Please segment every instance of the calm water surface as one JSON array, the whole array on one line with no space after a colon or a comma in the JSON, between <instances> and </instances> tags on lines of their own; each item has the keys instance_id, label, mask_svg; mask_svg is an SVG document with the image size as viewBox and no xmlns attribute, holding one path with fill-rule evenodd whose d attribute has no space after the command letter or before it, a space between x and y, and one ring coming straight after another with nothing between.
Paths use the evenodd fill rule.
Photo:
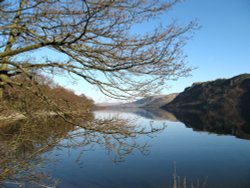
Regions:
<instances>
[{"instance_id":1,"label":"calm water surface","mask_svg":"<svg viewBox=\"0 0 250 188\"><path fill-rule=\"evenodd\" d=\"M49 180L44 180L43 184L54 182L59 187L105 187L109 188L126 187L163 187L172 187L174 174L179 178L182 184L186 177L187 187L191 187L192 183L197 187L222 187L229 188L250 187L250 140L246 139L238 138L232 135L221 135L214 133L203 131L195 131L191 128L187 128L184 123L180 122L172 115L166 112L156 113L139 112L135 113L108 111L100 111L94 113L95 118L99 119L115 117L131 120L137 127L143 127L147 129L151 126L162 129L157 132L129 137L120 137L116 135L107 135L99 133L87 134L83 137L84 130L78 129L69 131L68 135L73 135L62 140L58 144L47 151L40 154L39 158L44 158L43 162L36 166L35 170L43 173ZM6 183L5 186L10 187L15 187L15 185ZM32 163L37 162L33 158Z\"/></svg>"}]
</instances>

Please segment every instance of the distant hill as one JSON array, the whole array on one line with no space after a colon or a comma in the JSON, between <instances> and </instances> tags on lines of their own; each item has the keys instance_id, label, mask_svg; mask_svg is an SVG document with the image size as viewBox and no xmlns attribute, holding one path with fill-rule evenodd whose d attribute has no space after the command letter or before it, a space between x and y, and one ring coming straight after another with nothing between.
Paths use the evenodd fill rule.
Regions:
<instances>
[{"instance_id":1,"label":"distant hill","mask_svg":"<svg viewBox=\"0 0 250 188\"><path fill-rule=\"evenodd\" d=\"M159 107L163 105L163 104L167 104L173 100L178 94L176 93L172 94L166 95L158 95L154 96L146 97L142 99L135 101L133 104L137 105L141 107Z\"/></svg>"},{"instance_id":2,"label":"distant hill","mask_svg":"<svg viewBox=\"0 0 250 188\"><path fill-rule=\"evenodd\" d=\"M146 97L130 103L105 103L97 104L96 106L100 108L110 107L115 108L159 108L164 105L172 101L178 94L176 93L172 94L166 95L158 95Z\"/></svg>"},{"instance_id":3,"label":"distant hill","mask_svg":"<svg viewBox=\"0 0 250 188\"><path fill-rule=\"evenodd\" d=\"M175 94L163 95L158 95L146 97L136 101L130 103L120 104L119 105L120 107L135 108L133 107L140 108L159 108L159 107L172 101L178 94L174 93Z\"/></svg>"},{"instance_id":4,"label":"distant hill","mask_svg":"<svg viewBox=\"0 0 250 188\"><path fill-rule=\"evenodd\" d=\"M244 74L228 79L219 79L212 81L207 82L195 83L192 86L185 89L184 92L180 93L174 100L167 104L161 108L172 111L181 110L192 109L196 109L205 111L209 109L210 110L220 111L227 112L233 111L235 109L240 109L245 117L249 119L250 105L250 74Z\"/></svg>"}]
</instances>

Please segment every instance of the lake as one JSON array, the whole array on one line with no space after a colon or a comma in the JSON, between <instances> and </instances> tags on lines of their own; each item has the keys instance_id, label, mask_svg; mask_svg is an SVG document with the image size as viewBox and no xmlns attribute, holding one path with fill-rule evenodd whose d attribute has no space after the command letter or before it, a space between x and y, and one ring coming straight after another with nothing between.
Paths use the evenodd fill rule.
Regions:
<instances>
[{"instance_id":1,"label":"lake","mask_svg":"<svg viewBox=\"0 0 250 188\"><path fill-rule=\"evenodd\" d=\"M46 140L38 137L48 130L45 125L42 130L32 133L33 138L29 138L30 142L22 145L17 153L11 155L11 160L6 164L19 170L8 174L7 178L2 177L2 184L7 187L17 187L21 185L28 187L40 187L44 186L57 187L105 187L109 188L126 187L143 187L160 187L164 188L173 187L239 188L250 187L250 134L244 128L227 126L221 123L212 128L208 128L211 124L203 126L201 121L192 124L189 117L187 122L183 115L177 119L173 114L162 110L154 110L130 109L120 110L98 111L93 113L93 118L107 127L111 127L109 132L100 132L93 130L88 131L78 127L72 128L58 125L50 127L48 131ZM124 134L116 133L112 128L112 124L123 125Z\"/></svg>"}]
</instances>

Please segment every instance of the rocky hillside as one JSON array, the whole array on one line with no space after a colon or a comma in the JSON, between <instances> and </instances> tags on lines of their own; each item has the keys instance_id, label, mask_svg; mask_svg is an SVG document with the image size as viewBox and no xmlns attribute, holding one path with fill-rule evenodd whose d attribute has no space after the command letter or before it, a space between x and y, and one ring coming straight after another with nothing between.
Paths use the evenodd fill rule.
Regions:
<instances>
[{"instance_id":1,"label":"rocky hillside","mask_svg":"<svg viewBox=\"0 0 250 188\"><path fill-rule=\"evenodd\" d=\"M250 74L244 74L237 76L230 79L218 79L214 81L205 82L201 83L194 83L191 87L187 88L181 93L171 102L161 108L173 111L177 110L194 109L202 110L206 111L207 109L212 110L220 111L224 111L224 112L236 109L241 109L243 115L249 118L247 113L250 112Z\"/></svg>"}]
</instances>

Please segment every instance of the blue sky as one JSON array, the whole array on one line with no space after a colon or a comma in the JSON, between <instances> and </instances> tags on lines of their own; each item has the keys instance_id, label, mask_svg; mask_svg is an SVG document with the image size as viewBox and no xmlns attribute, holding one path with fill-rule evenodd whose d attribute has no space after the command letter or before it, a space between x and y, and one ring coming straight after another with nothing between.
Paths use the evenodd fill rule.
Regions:
<instances>
[{"instance_id":1,"label":"blue sky","mask_svg":"<svg viewBox=\"0 0 250 188\"><path fill-rule=\"evenodd\" d=\"M185 47L185 52L187 56L188 65L197 68L191 72L192 76L187 78L181 78L176 81L170 81L167 86L170 86L161 92L165 94L176 92L180 92L184 90L184 88L190 86L194 82L213 80L219 78L228 78L243 73L250 73L250 0L187 0L177 5L170 11L160 17L158 21L167 24L170 18L177 19L178 23L183 24L187 23L192 20L197 19L201 27L198 31L196 31L193 38L189 41ZM97 102L109 102L113 100L106 97L92 86L82 81L75 81L75 85L66 81L66 79L60 77L55 80L63 85L72 89L78 94L83 93ZM143 24L134 31L139 32L152 28L152 24L151 23Z\"/></svg>"},{"instance_id":2,"label":"blue sky","mask_svg":"<svg viewBox=\"0 0 250 188\"><path fill-rule=\"evenodd\" d=\"M189 65L197 67L197 69L192 72L192 77L178 80L178 81L169 83L172 87L169 91L165 91L166 93L173 92L179 92L194 82L212 80L218 78L228 78L243 73L250 73L250 0L211 0L207 1L203 0L188 0L183 3L178 5L170 12L171 16L177 17L179 21L187 21L191 19L197 18L202 28L196 32L193 39L189 41L185 49L186 54L187 52Z\"/></svg>"}]
</instances>

